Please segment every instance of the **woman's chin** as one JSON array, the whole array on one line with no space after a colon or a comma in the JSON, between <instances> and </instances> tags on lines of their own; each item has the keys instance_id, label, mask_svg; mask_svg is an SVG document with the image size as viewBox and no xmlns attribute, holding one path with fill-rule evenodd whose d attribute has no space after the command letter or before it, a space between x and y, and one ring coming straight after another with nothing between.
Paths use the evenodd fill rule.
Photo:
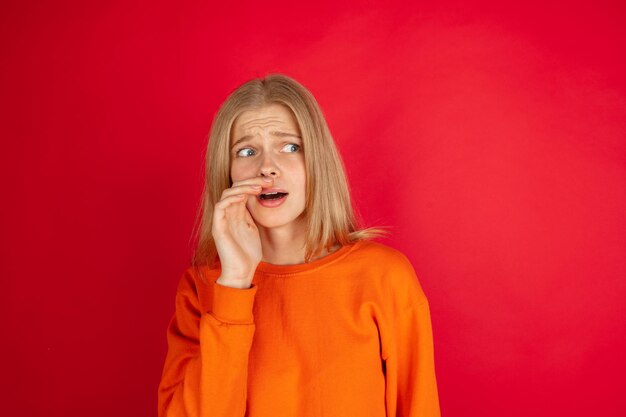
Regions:
<instances>
[{"instance_id":1,"label":"woman's chin","mask_svg":"<svg viewBox=\"0 0 626 417\"><path fill-rule=\"evenodd\" d=\"M295 219L285 219L284 215L282 216L260 215L255 215L251 213L251 217L252 217L255 223L258 228L266 229L274 229L286 227L294 227L298 226L303 227L304 225L304 218L301 216Z\"/></svg>"},{"instance_id":2,"label":"woman's chin","mask_svg":"<svg viewBox=\"0 0 626 417\"><path fill-rule=\"evenodd\" d=\"M279 228L288 224L288 222L286 223L282 221L277 220L273 221L269 219L261 219L253 217L254 221L258 228L269 229Z\"/></svg>"}]
</instances>

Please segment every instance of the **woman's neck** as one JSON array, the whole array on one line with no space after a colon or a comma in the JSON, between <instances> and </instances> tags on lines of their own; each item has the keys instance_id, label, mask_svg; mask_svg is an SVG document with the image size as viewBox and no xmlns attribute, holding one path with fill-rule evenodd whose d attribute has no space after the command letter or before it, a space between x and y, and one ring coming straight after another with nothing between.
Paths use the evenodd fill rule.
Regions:
<instances>
[{"instance_id":1,"label":"woman's neck","mask_svg":"<svg viewBox=\"0 0 626 417\"><path fill-rule=\"evenodd\" d=\"M303 223L296 229L292 223L292 227L274 228L259 228L263 254L262 261L268 263L276 265L295 265L305 263L306 242L305 239L305 226ZM329 251L325 248L316 256L310 260L315 260L321 258L337 250L340 246L336 245Z\"/></svg>"}]
</instances>

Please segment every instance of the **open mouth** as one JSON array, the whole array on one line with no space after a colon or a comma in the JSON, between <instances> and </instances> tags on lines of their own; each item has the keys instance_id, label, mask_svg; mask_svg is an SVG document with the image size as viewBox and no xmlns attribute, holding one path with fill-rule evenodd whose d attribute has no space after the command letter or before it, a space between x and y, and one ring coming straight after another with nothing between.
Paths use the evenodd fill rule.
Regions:
<instances>
[{"instance_id":1,"label":"open mouth","mask_svg":"<svg viewBox=\"0 0 626 417\"><path fill-rule=\"evenodd\" d=\"M268 193L260 194L260 199L263 200L276 200L282 198L288 194L289 193L275 192L270 192L272 193Z\"/></svg>"}]
</instances>

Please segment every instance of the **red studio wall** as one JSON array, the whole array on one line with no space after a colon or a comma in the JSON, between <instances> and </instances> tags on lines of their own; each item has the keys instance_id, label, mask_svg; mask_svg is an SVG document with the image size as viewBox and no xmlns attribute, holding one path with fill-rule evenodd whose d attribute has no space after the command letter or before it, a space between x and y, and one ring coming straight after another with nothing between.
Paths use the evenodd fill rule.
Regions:
<instances>
[{"instance_id":1,"label":"red studio wall","mask_svg":"<svg viewBox=\"0 0 626 417\"><path fill-rule=\"evenodd\" d=\"M156 416L156 392L166 351L165 329L174 310L174 291L191 253L190 240L202 185L202 158L212 117L229 92L245 80L282 71L305 84L318 99L344 159L356 205L368 225L390 225L392 236L382 241L408 254L430 302L435 342L435 355L442 414L449 417L580 416L626 416L623 376L626 372L626 278L626 53L625 7L622 2L476 2L458 1L386 2L150 2L8 1L0 5L2 181L0 273L2 278L3 354L2 402L4 414L14 416Z\"/></svg>"}]
</instances>

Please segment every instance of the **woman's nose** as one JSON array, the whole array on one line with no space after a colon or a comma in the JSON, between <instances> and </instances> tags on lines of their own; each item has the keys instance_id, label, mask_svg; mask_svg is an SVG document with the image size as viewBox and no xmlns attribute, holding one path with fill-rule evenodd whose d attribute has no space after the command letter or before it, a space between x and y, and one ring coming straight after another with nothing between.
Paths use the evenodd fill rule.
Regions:
<instances>
[{"instance_id":1,"label":"woman's nose","mask_svg":"<svg viewBox=\"0 0 626 417\"><path fill-rule=\"evenodd\" d=\"M267 152L261 159L261 164L260 169L261 175L267 176L271 176L275 177L275 176L279 175L279 170L272 158Z\"/></svg>"}]
</instances>

